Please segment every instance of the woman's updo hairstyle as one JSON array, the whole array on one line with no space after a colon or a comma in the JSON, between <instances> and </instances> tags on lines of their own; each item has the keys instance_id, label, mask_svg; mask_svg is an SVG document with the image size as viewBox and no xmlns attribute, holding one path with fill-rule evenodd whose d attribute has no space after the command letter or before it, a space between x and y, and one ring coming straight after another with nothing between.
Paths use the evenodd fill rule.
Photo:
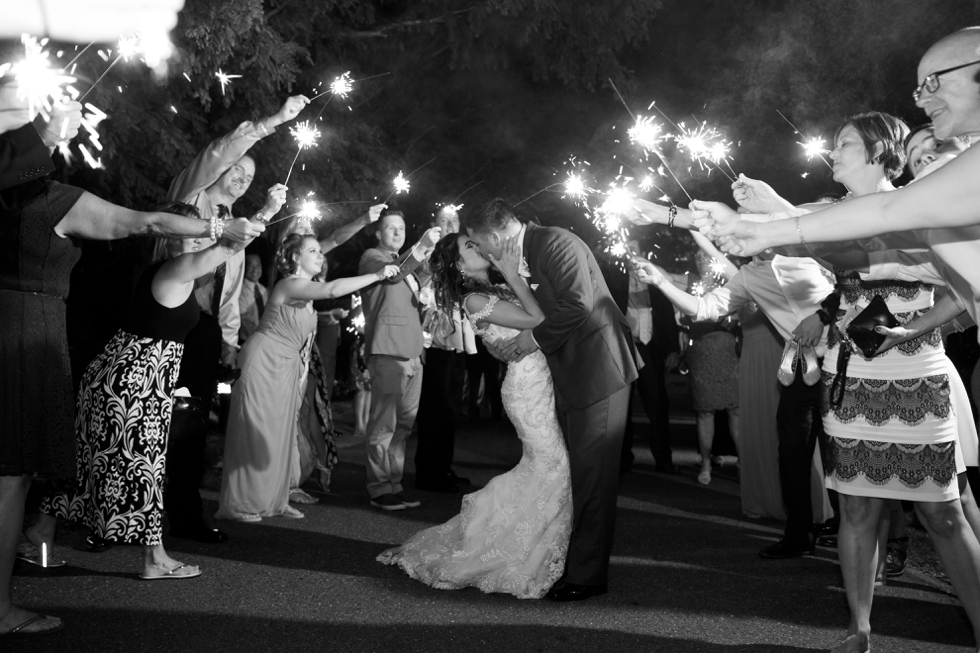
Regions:
<instances>
[{"instance_id":1,"label":"woman's updo hairstyle","mask_svg":"<svg viewBox=\"0 0 980 653\"><path fill-rule=\"evenodd\" d=\"M172 201L168 201L153 207L150 211L180 215L186 217L201 219L199 211L195 206L180 202ZM175 256L174 249L181 239L171 238L157 238L153 248L152 260L155 262L169 259Z\"/></svg>"},{"instance_id":2,"label":"woman's updo hairstyle","mask_svg":"<svg viewBox=\"0 0 980 653\"><path fill-rule=\"evenodd\" d=\"M906 159L904 144L909 132L908 126L900 119L885 113L873 111L854 115L846 119L838 128L834 136L835 144L841 131L849 125L855 129L863 140L866 152L867 163L879 162L883 164L885 172L890 181L902 175ZM876 146L879 142L883 148L881 154L876 156Z\"/></svg>"},{"instance_id":3,"label":"woman's updo hairstyle","mask_svg":"<svg viewBox=\"0 0 980 653\"><path fill-rule=\"evenodd\" d=\"M315 239L309 235L292 233L283 239L279 248L276 254L276 264L279 271L283 277L288 277L296 273L298 266L296 256L302 248L305 241L309 239Z\"/></svg>"}]
</instances>

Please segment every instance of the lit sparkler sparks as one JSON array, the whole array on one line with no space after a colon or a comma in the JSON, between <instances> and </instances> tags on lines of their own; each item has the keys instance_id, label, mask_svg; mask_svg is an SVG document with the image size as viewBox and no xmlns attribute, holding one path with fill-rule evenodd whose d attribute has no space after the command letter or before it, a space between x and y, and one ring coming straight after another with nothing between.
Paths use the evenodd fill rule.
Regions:
<instances>
[{"instance_id":1,"label":"lit sparkler sparks","mask_svg":"<svg viewBox=\"0 0 980 653\"><path fill-rule=\"evenodd\" d=\"M824 147L824 140L814 137L799 143L803 148L809 162L816 155L828 166L833 171L833 167L824 155L827 151ZM802 133L782 112L777 109L776 111L785 122L798 134L802 137Z\"/></svg>"},{"instance_id":2,"label":"lit sparkler sparks","mask_svg":"<svg viewBox=\"0 0 980 653\"><path fill-rule=\"evenodd\" d=\"M322 214L316 202L312 200L308 199L303 202L301 210L298 213L300 225L301 224L312 230L313 223L321 218Z\"/></svg>"},{"instance_id":3,"label":"lit sparkler sparks","mask_svg":"<svg viewBox=\"0 0 980 653\"><path fill-rule=\"evenodd\" d=\"M305 149L315 146L321 134L315 126L308 121L305 121L289 128L290 133L296 141L297 145L297 151L289 167L284 185L288 185L289 178L300 153Z\"/></svg>"},{"instance_id":4,"label":"lit sparkler sparks","mask_svg":"<svg viewBox=\"0 0 980 653\"><path fill-rule=\"evenodd\" d=\"M646 150L651 151L655 150L657 145L665 136L660 125L654 121L653 117L637 116L635 123L627 132L631 141Z\"/></svg>"},{"instance_id":5,"label":"lit sparkler sparks","mask_svg":"<svg viewBox=\"0 0 980 653\"><path fill-rule=\"evenodd\" d=\"M823 138L813 137L804 142L799 143L803 148L808 160L811 160L814 156L818 156L822 157L823 154L829 153L829 150L825 149L825 142Z\"/></svg>"},{"instance_id":6,"label":"lit sparkler sparks","mask_svg":"<svg viewBox=\"0 0 980 653\"><path fill-rule=\"evenodd\" d=\"M642 192L649 192L654 186L654 180L652 175L647 175L640 181L639 187Z\"/></svg>"},{"instance_id":7,"label":"lit sparkler sparks","mask_svg":"<svg viewBox=\"0 0 980 653\"><path fill-rule=\"evenodd\" d=\"M618 217L630 210L633 206L634 195L625 187L614 187L606 194L606 199L598 210L603 216L611 217L613 216Z\"/></svg>"},{"instance_id":8,"label":"lit sparkler sparks","mask_svg":"<svg viewBox=\"0 0 980 653\"><path fill-rule=\"evenodd\" d=\"M305 121L289 128L290 133L296 141L297 145L300 150L315 146L321 134L317 128L308 121Z\"/></svg>"},{"instance_id":9,"label":"lit sparkler sparks","mask_svg":"<svg viewBox=\"0 0 980 653\"><path fill-rule=\"evenodd\" d=\"M117 46L117 56L121 57L127 61L132 57L139 55L142 50L140 36L136 34L120 36Z\"/></svg>"},{"instance_id":10,"label":"lit sparkler sparks","mask_svg":"<svg viewBox=\"0 0 980 653\"><path fill-rule=\"evenodd\" d=\"M27 99L29 112L32 120L39 112L47 119L53 103L63 96L62 86L75 81L74 77L64 74L63 70L53 68L48 58L50 54L44 47L47 43L47 38L40 41L34 37L24 34L21 39L25 52L24 58L16 63L0 65L0 77L10 74L16 78L18 98Z\"/></svg>"},{"instance_id":11,"label":"lit sparkler sparks","mask_svg":"<svg viewBox=\"0 0 980 653\"><path fill-rule=\"evenodd\" d=\"M715 276L719 278L723 277L726 271L726 265L724 261L716 258L713 258L709 266L711 273Z\"/></svg>"},{"instance_id":12,"label":"lit sparkler sparks","mask_svg":"<svg viewBox=\"0 0 980 653\"><path fill-rule=\"evenodd\" d=\"M346 98L352 89L352 81L350 78L350 73L349 71L334 79L334 80L330 85L330 92L335 96L342 98Z\"/></svg>"},{"instance_id":13,"label":"lit sparkler sparks","mask_svg":"<svg viewBox=\"0 0 980 653\"><path fill-rule=\"evenodd\" d=\"M232 79L240 78L243 76L236 74L230 74L224 73L220 68L215 72L215 76L218 80L221 86L221 90L223 97L225 94L226 86L230 84Z\"/></svg>"},{"instance_id":14,"label":"lit sparkler sparks","mask_svg":"<svg viewBox=\"0 0 980 653\"><path fill-rule=\"evenodd\" d=\"M579 199L585 197L588 191L582 179L579 175L570 172L564 183L565 193L567 196Z\"/></svg>"},{"instance_id":15,"label":"lit sparkler sparks","mask_svg":"<svg viewBox=\"0 0 980 653\"><path fill-rule=\"evenodd\" d=\"M691 294L701 298L706 292L706 288L704 283L699 281L694 283L691 288Z\"/></svg>"},{"instance_id":16,"label":"lit sparkler sparks","mask_svg":"<svg viewBox=\"0 0 980 653\"><path fill-rule=\"evenodd\" d=\"M400 170L398 174L393 180L393 185L395 194L400 194L403 192L408 193L410 189L410 183Z\"/></svg>"}]
</instances>

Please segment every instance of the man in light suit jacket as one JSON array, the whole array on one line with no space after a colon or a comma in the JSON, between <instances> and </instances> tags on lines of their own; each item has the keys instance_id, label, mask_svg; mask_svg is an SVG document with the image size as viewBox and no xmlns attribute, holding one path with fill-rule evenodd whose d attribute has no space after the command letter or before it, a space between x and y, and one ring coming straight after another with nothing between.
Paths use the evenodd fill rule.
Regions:
<instances>
[{"instance_id":1,"label":"man in light suit jacket","mask_svg":"<svg viewBox=\"0 0 980 653\"><path fill-rule=\"evenodd\" d=\"M403 491L402 482L406 443L416 420L422 384L422 357L424 340L419 310L418 281L414 274L440 236L438 227L429 230L418 243L403 254L398 254L405 241L405 222L402 212L390 211L380 218L377 224L378 247L366 250L359 261L359 274L376 273L388 265L397 264L401 270L397 276L373 285L361 291L365 321L365 356L371 380L371 404L366 436L367 472L367 487L372 506L388 511L420 506L420 502Z\"/></svg>"},{"instance_id":2,"label":"man in light suit jacket","mask_svg":"<svg viewBox=\"0 0 980 653\"><path fill-rule=\"evenodd\" d=\"M504 239L516 237L523 257L519 271L529 282L547 318L539 325L504 343L498 353L505 360L517 360L540 348L546 356L556 391L557 410L567 444L571 468L574 515L564 578L552 588L547 597L560 601L583 600L606 592L609 558L612 546L621 448L631 384L638 376L637 356L627 319L617 307L598 268L597 261L583 241L565 229L519 223L508 203L496 198L480 210L466 215L463 222L471 238L478 243L484 256L501 257Z\"/></svg>"}]
</instances>

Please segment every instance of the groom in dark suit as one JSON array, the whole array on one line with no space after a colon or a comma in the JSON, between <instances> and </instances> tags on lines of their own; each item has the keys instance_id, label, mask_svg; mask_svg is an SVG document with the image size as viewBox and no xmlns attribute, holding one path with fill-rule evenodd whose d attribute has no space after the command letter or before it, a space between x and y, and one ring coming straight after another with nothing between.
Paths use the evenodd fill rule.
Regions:
<instances>
[{"instance_id":1,"label":"groom in dark suit","mask_svg":"<svg viewBox=\"0 0 980 653\"><path fill-rule=\"evenodd\" d=\"M500 258L505 239L516 238L523 257L518 272L527 279L547 318L540 325L505 342L497 351L498 357L510 361L518 360L540 348L546 356L556 391L557 411L568 449L571 469L574 521L563 579L552 588L547 597L560 601L580 600L605 593L614 528L621 447L632 381L637 378L637 357L627 320L612 298L593 255L583 241L565 229L519 223L510 205L496 198L479 210L465 215L463 222L471 238L480 246L482 255Z\"/></svg>"}]
</instances>

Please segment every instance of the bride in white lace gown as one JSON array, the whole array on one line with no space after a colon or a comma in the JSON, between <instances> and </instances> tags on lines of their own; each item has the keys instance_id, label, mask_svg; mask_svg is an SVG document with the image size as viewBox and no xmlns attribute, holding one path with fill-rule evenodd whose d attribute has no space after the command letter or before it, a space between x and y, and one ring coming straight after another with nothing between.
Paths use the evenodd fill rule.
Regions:
<instances>
[{"instance_id":1,"label":"bride in white lace gown","mask_svg":"<svg viewBox=\"0 0 980 653\"><path fill-rule=\"evenodd\" d=\"M464 496L460 513L444 524L420 531L399 547L385 551L376 559L385 564L399 565L409 576L438 589L478 588L485 592L509 593L519 598L541 598L563 574L572 521L572 498L568 456L557 418L551 375L544 355L539 350L509 365L501 391L504 407L523 445L523 457L514 469L491 480L483 489ZM437 243L431 261L437 303L446 313L463 306L475 330L485 341L492 342L515 336L519 330L535 326L545 318L525 280L518 273L519 257L515 242L506 243L501 261L493 261L509 285L491 284L491 264L480 256L475 243L465 235L451 234Z\"/></svg>"}]
</instances>

